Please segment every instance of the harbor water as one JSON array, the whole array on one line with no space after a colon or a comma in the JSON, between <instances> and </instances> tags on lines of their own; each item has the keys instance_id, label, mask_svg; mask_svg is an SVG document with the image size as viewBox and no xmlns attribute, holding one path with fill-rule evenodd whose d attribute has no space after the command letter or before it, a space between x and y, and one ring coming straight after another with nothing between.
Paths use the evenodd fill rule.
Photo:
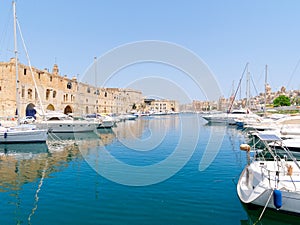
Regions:
<instances>
[{"instance_id":1,"label":"harbor water","mask_svg":"<svg viewBox=\"0 0 300 225\"><path fill-rule=\"evenodd\" d=\"M244 134L234 127L219 125L208 125L198 114L180 114L154 117L142 117L134 121L119 122L115 128L99 130L93 133L71 134L50 136L46 144L0 145L0 197L1 201L0 212L0 225L22 224L39 225L62 224L66 225L127 224L133 225L178 224L220 224L224 225L247 224L255 224L263 209L241 205L236 192L236 183L241 172L246 164L246 153L239 150L240 144L244 143ZM299 217L288 215L275 211L267 210L258 224L299 224Z\"/></svg>"}]
</instances>

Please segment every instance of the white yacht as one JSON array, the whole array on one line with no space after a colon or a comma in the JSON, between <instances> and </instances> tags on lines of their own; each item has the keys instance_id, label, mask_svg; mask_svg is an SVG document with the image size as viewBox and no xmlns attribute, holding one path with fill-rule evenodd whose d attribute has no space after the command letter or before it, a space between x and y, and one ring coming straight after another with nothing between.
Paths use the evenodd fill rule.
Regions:
<instances>
[{"instance_id":1,"label":"white yacht","mask_svg":"<svg viewBox=\"0 0 300 225\"><path fill-rule=\"evenodd\" d=\"M51 111L51 112L46 113L43 120L39 121L36 122L37 127L50 130L49 131L49 132L58 133L67 133L86 132L91 132L95 130L98 124L93 121L88 121L82 118L80 119L76 119L69 116L60 112Z\"/></svg>"},{"instance_id":2,"label":"white yacht","mask_svg":"<svg viewBox=\"0 0 300 225\"><path fill-rule=\"evenodd\" d=\"M236 119L247 118L259 118L259 116L255 114L248 110L242 109L235 109L228 113L223 113L225 112L219 113L207 114L203 114L202 117L204 119L210 123L223 123L232 125L236 124Z\"/></svg>"},{"instance_id":3,"label":"white yacht","mask_svg":"<svg viewBox=\"0 0 300 225\"><path fill-rule=\"evenodd\" d=\"M294 155L282 144L282 139L275 135L269 134L267 135L261 134L257 136L265 143L266 148L255 155L250 162L250 146L246 144L241 145L241 150L246 150L247 152L249 161L240 176L237 186L237 191L239 199L246 204L252 204L279 210L290 213L300 213L300 166ZM268 143L274 143L284 147L281 149L272 148ZM260 219L262 217L264 210L263 210L259 218Z\"/></svg>"},{"instance_id":4,"label":"white yacht","mask_svg":"<svg viewBox=\"0 0 300 225\"><path fill-rule=\"evenodd\" d=\"M32 125L20 125L18 126L10 127L6 127L0 126L0 144L19 143L27 143L42 142L46 142L48 135L48 133L46 129L37 129L36 126Z\"/></svg>"},{"instance_id":5,"label":"white yacht","mask_svg":"<svg viewBox=\"0 0 300 225\"><path fill-rule=\"evenodd\" d=\"M271 131L279 130L283 134L291 134L300 135L300 116L284 116L278 119L266 118L262 118L258 120L257 121L244 126L245 129L250 130L262 131L273 130Z\"/></svg>"},{"instance_id":6,"label":"white yacht","mask_svg":"<svg viewBox=\"0 0 300 225\"><path fill-rule=\"evenodd\" d=\"M105 116L99 114L95 114L96 113L92 114L88 114L84 116L85 119L89 121L93 121L97 124L96 127L97 129L104 128L113 128L111 127L115 126L116 121L115 120L112 116L105 115Z\"/></svg>"}]
</instances>

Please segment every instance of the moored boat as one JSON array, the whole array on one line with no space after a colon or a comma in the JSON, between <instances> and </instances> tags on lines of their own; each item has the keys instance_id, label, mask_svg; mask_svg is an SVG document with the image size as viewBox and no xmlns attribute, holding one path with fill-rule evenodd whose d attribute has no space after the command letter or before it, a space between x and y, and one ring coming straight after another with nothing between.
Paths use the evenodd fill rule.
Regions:
<instances>
[{"instance_id":1,"label":"moored boat","mask_svg":"<svg viewBox=\"0 0 300 225\"><path fill-rule=\"evenodd\" d=\"M231 125L235 125L237 121L237 119L251 118L255 119L260 117L259 116L253 113L248 110L242 109L238 109L240 110L232 110L232 112L226 113L222 113L204 114L203 113L202 118L206 120L207 122L212 123L222 123Z\"/></svg>"},{"instance_id":2,"label":"moored boat","mask_svg":"<svg viewBox=\"0 0 300 225\"><path fill-rule=\"evenodd\" d=\"M300 214L300 168L299 163L289 149L284 146L281 138L273 134L258 134L258 138L265 143L266 148L258 153L255 154L251 162L248 163L241 174L237 186L237 193L240 200L246 204L252 204L279 210L284 212ZM276 143L282 147L282 149L273 148L269 143ZM241 146L241 150L246 150L250 158L250 145L247 149ZM261 218L263 211L260 217Z\"/></svg>"},{"instance_id":3,"label":"moored boat","mask_svg":"<svg viewBox=\"0 0 300 225\"><path fill-rule=\"evenodd\" d=\"M93 121L88 121L82 118L83 119L75 119L65 114L58 112L51 111L53 112L47 112L44 116L45 119L41 121L37 121L36 123L37 127L50 130L49 131L49 132L58 133L67 133L86 132L92 132L97 127L97 123Z\"/></svg>"},{"instance_id":4,"label":"moored boat","mask_svg":"<svg viewBox=\"0 0 300 225\"><path fill-rule=\"evenodd\" d=\"M15 79L16 85L16 116L17 122L15 126L13 125L14 126L5 127L0 125L0 143L23 143L46 142L48 134L47 130L45 129L38 129L37 127L20 124L19 113L19 92L18 69L18 61L17 38L17 32L16 27L17 29L17 25L16 6L14 1L13 3L13 7L14 29L14 39L15 47L14 45L15 51L14 49L15 55L15 71L16 81Z\"/></svg>"}]
</instances>

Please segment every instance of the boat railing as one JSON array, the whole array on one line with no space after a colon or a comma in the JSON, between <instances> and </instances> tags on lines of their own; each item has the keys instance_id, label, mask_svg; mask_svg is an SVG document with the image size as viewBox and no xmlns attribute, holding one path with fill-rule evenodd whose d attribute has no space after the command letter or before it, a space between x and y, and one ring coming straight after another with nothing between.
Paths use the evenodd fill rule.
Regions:
<instances>
[{"instance_id":1,"label":"boat railing","mask_svg":"<svg viewBox=\"0 0 300 225\"><path fill-rule=\"evenodd\" d=\"M294 191L300 191L299 186L298 184L298 189L296 184L297 183L300 181L299 179L295 180L295 177L300 177L300 171L295 172L290 169L291 168L293 168L288 166L286 168L282 168L279 170L275 170L266 169L268 168L262 166L262 178L268 180L270 188L278 188L278 187L280 183L281 188L292 189L293 187ZM286 185L287 183L288 180L292 186L290 185ZM283 181L285 182L280 182Z\"/></svg>"}]
</instances>

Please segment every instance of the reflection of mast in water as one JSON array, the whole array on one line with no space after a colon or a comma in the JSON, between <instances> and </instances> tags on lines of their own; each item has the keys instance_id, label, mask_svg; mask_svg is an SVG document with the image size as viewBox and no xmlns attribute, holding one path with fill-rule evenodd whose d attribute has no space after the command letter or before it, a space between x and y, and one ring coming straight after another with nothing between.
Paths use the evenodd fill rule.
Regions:
<instances>
[{"instance_id":1,"label":"reflection of mast in water","mask_svg":"<svg viewBox=\"0 0 300 225\"><path fill-rule=\"evenodd\" d=\"M241 155L241 151L238 150L240 149L236 149L236 145L235 142L236 142L235 138L238 137L243 137L237 134L239 133L236 132L240 132L237 129L233 128L232 129L227 127L226 131L227 135L228 136L232 151L233 151L236 158L236 162L238 162L241 167L243 166L242 161ZM245 142L239 138L238 141L239 142L238 146ZM230 131L232 132L229 132Z\"/></svg>"},{"instance_id":2,"label":"reflection of mast in water","mask_svg":"<svg viewBox=\"0 0 300 225\"><path fill-rule=\"evenodd\" d=\"M21 203L21 199L19 195L19 191L21 190L17 189L16 190L16 194L15 192L16 200L16 208L15 212L16 216L17 222L16 220L16 224L21 224L21 220L19 219L17 219L18 218L20 218L19 211ZM19 163L17 163L15 167L15 172L17 176L17 178L18 178L20 174L19 173ZM20 183L19 179L16 179L17 186L18 184L19 186L19 181Z\"/></svg>"},{"instance_id":3,"label":"reflection of mast in water","mask_svg":"<svg viewBox=\"0 0 300 225\"><path fill-rule=\"evenodd\" d=\"M42 172L42 178L40 180L38 187L36 191L35 196L34 206L28 218L28 224L31 224L31 218L34 214L37 209L38 205L38 198L39 200L38 194L41 189L46 173L46 171L48 167L48 158L45 163L45 166Z\"/></svg>"}]
</instances>

